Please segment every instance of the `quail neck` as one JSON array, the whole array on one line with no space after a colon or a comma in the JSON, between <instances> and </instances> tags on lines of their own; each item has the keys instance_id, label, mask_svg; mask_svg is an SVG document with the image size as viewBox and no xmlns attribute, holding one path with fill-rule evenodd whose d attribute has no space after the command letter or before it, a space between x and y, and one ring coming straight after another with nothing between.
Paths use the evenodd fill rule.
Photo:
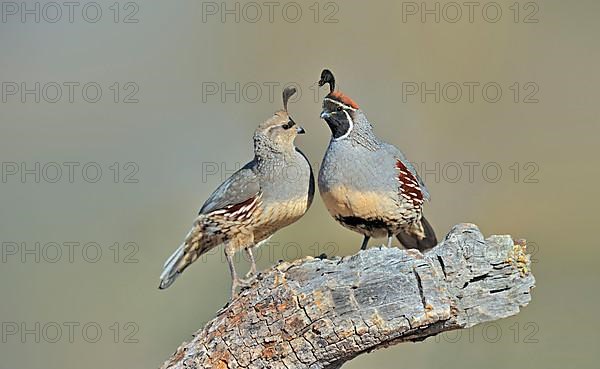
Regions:
<instances>
[{"instance_id":1,"label":"quail neck","mask_svg":"<svg viewBox=\"0 0 600 369\"><path fill-rule=\"evenodd\" d=\"M363 146L368 149L375 151L381 147L381 141L375 134L372 127L371 123L367 120L366 116L362 110L357 110L353 116L353 128L348 137L356 144Z\"/></svg>"},{"instance_id":2,"label":"quail neck","mask_svg":"<svg viewBox=\"0 0 600 369\"><path fill-rule=\"evenodd\" d=\"M366 117L364 113L352 99L337 90L327 95L323 101L323 109L321 116L326 122L331 131L331 140L330 145L340 142L351 143L355 145L361 145L372 150L376 150L379 146L379 141L373 132L372 126Z\"/></svg>"},{"instance_id":3,"label":"quail neck","mask_svg":"<svg viewBox=\"0 0 600 369\"><path fill-rule=\"evenodd\" d=\"M294 151L295 147L293 143L283 142L276 142L269 137L263 132L256 132L254 135L254 153L257 158L261 160L267 160L278 157L281 158L291 155Z\"/></svg>"},{"instance_id":4,"label":"quail neck","mask_svg":"<svg viewBox=\"0 0 600 369\"><path fill-rule=\"evenodd\" d=\"M298 199L305 198L308 190L310 204L314 191L312 169L307 159L301 151L294 146L294 137L288 137L283 140L278 140L268 136L262 132L257 132L254 137L255 147L254 169L264 193L265 205L271 202L268 200L282 199ZM275 200L274 204L279 203Z\"/></svg>"}]
</instances>

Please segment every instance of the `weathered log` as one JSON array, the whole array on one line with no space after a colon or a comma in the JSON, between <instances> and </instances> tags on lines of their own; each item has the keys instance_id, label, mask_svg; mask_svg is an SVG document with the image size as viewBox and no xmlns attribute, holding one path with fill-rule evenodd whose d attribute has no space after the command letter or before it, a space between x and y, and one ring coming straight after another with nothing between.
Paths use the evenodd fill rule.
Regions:
<instances>
[{"instance_id":1,"label":"weathered log","mask_svg":"<svg viewBox=\"0 0 600 369\"><path fill-rule=\"evenodd\" d=\"M395 248L375 247L351 256L330 259L310 257L291 262L282 262L260 275L257 281L217 314L189 343L183 343L161 368L337 368L358 355L405 341L419 341L445 331L464 328L518 314L520 307L529 304L535 280L530 271L530 261L524 241L514 243L510 236L492 236L486 240L474 224L461 224L454 227L441 243L423 255L419 251Z\"/></svg>"}]
</instances>

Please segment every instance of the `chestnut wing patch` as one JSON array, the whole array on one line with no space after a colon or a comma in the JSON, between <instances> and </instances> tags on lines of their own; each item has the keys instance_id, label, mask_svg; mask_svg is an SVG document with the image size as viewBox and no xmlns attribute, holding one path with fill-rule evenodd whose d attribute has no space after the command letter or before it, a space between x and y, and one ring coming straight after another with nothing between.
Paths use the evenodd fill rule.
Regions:
<instances>
[{"instance_id":1,"label":"chestnut wing patch","mask_svg":"<svg viewBox=\"0 0 600 369\"><path fill-rule=\"evenodd\" d=\"M246 200L236 204L232 204L228 205L221 209L215 210L208 214L212 215L221 215L231 220L240 221L248 220L261 205L262 203L261 201L262 193L258 193L256 196L251 197Z\"/></svg>"},{"instance_id":2,"label":"chestnut wing patch","mask_svg":"<svg viewBox=\"0 0 600 369\"><path fill-rule=\"evenodd\" d=\"M410 203L415 207L419 207L423 204L424 198L423 193L421 190L419 182L415 175L411 172L401 160L396 160L396 168L398 169L399 191L402 198Z\"/></svg>"},{"instance_id":3,"label":"chestnut wing patch","mask_svg":"<svg viewBox=\"0 0 600 369\"><path fill-rule=\"evenodd\" d=\"M218 187L209 197L201 208L198 214L208 214L217 211L223 213L235 213L244 208L252 204L253 200L259 197L261 190L259 181L253 169L256 163L252 161L236 172Z\"/></svg>"}]
</instances>

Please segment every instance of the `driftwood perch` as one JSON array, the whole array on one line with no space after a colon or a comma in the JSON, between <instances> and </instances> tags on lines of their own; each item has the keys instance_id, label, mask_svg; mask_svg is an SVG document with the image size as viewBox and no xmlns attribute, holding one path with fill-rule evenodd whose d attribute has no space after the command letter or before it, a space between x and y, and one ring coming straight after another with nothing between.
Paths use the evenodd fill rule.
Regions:
<instances>
[{"instance_id":1,"label":"driftwood perch","mask_svg":"<svg viewBox=\"0 0 600 369\"><path fill-rule=\"evenodd\" d=\"M510 236L493 236L485 240L477 227L471 224L461 224L454 227L440 244L423 255L419 251L375 247L351 256L331 259L307 258L288 263L283 262L262 274L256 282L229 305L218 312L216 317L195 335L191 342L182 344L168 361L164 363L163 368L337 368L358 355L402 342L419 341L445 331L464 328L518 314L520 307L528 305L535 280L529 269L531 263L523 242L514 243Z\"/></svg>"}]
</instances>

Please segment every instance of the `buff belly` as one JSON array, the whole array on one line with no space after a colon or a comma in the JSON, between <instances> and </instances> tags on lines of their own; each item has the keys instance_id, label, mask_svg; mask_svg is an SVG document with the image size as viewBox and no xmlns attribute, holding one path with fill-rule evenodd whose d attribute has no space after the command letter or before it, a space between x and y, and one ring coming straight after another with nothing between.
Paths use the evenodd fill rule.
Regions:
<instances>
[{"instance_id":1,"label":"buff belly","mask_svg":"<svg viewBox=\"0 0 600 369\"><path fill-rule=\"evenodd\" d=\"M261 215L259 220L254 228L254 241L257 243L269 237L278 230L287 226L293 223L302 217L306 212L308 208L308 202L306 197L303 197L276 204L265 207Z\"/></svg>"},{"instance_id":2,"label":"buff belly","mask_svg":"<svg viewBox=\"0 0 600 369\"><path fill-rule=\"evenodd\" d=\"M341 186L337 186L328 191L322 191L321 195L326 206L331 215L342 225L356 232L372 237L386 237L388 233L395 234L399 232L401 228L400 220L397 214L398 206L390 197L378 192L358 191Z\"/></svg>"}]
</instances>

